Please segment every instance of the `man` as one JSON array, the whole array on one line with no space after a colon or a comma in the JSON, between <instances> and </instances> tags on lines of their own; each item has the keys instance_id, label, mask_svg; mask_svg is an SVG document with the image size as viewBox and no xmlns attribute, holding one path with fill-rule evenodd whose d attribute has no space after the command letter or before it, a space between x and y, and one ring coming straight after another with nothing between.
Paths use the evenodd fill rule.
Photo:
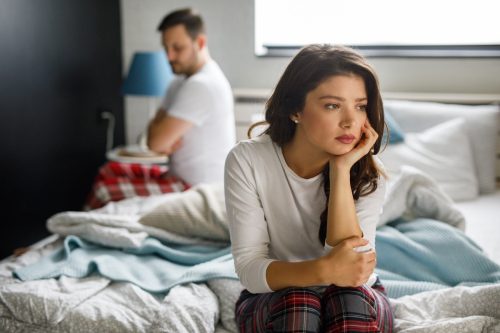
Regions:
<instances>
[{"instance_id":1,"label":"man","mask_svg":"<svg viewBox=\"0 0 500 333\"><path fill-rule=\"evenodd\" d=\"M222 182L225 157L235 142L235 129L233 109L233 98L230 86L222 71L209 54L204 25L201 17L190 9L181 9L168 14L161 22L158 29L161 33L162 43L173 71L177 76L171 83L160 108L148 127L147 144L150 150L169 155L169 171L192 185L204 182Z\"/></svg>"},{"instance_id":2,"label":"man","mask_svg":"<svg viewBox=\"0 0 500 333\"><path fill-rule=\"evenodd\" d=\"M223 183L224 164L226 156L235 143L235 127L233 109L233 97L229 83L219 67L210 57L207 46L207 39L203 22L200 16L189 9L181 9L168 14L161 22L158 29L161 33L162 42L173 71L177 76L171 83L159 110L147 127L147 144L150 150L169 155L168 173L163 165L144 165L110 162L101 167L85 204L85 209L93 209L101 207L110 201L118 201L129 197L183 191L193 185L204 183Z\"/></svg>"}]
</instances>

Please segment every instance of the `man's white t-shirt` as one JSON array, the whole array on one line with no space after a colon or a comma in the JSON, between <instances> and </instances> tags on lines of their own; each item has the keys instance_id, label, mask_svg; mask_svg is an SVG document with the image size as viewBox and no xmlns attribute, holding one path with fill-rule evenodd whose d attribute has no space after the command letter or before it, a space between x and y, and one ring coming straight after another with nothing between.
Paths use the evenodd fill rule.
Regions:
<instances>
[{"instance_id":1,"label":"man's white t-shirt","mask_svg":"<svg viewBox=\"0 0 500 333\"><path fill-rule=\"evenodd\" d=\"M320 243L318 236L320 224L320 216L326 205L326 196L323 189L323 174L307 179L298 176L285 162L280 146L272 142L267 134L251 140L240 141L228 155L225 167L225 198L230 230L232 249L236 271L243 285L252 293L272 292L267 283L266 272L268 266L272 261L279 260L290 262L315 259L326 254L331 248ZM375 230L380 217L385 191L385 178L380 176L376 191L358 199L355 203L359 224L371 247L375 249ZM367 284L371 286L375 281L376 277L373 273Z\"/></svg>"},{"instance_id":2,"label":"man's white t-shirt","mask_svg":"<svg viewBox=\"0 0 500 333\"><path fill-rule=\"evenodd\" d=\"M200 183L223 182L224 162L227 154L235 143L234 101L230 85L219 66L213 60L209 60L198 72L189 77L177 76L171 83L161 106L170 116L191 122L194 126L184 134L181 148L174 152L169 158L169 167L170 171L192 185Z\"/></svg>"}]
</instances>

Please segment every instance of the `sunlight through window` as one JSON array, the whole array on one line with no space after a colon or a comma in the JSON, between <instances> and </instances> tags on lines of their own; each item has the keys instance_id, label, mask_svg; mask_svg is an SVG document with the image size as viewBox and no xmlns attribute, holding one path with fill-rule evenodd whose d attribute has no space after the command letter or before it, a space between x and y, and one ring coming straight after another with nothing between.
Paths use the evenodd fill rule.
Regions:
<instances>
[{"instance_id":1,"label":"sunlight through window","mask_svg":"<svg viewBox=\"0 0 500 333\"><path fill-rule=\"evenodd\" d=\"M500 53L500 21L497 16L500 11L500 0L477 0L473 2L464 1L438 0L403 1L399 0L341 0L255 0L255 54L260 55L279 55L280 50L296 50L304 45L312 43L326 43L350 45L361 49L385 51L398 49L417 52L423 49L443 51L450 50L457 54L469 50L495 51Z\"/></svg>"}]
</instances>

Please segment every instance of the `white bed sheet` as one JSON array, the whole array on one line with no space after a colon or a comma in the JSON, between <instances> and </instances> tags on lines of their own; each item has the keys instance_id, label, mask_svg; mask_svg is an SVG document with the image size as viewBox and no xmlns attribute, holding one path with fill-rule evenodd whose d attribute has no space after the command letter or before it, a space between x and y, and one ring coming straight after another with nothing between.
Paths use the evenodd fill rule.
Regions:
<instances>
[{"instance_id":1,"label":"white bed sheet","mask_svg":"<svg viewBox=\"0 0 500 333\"><path fill-rule=\"evenodd\" d=\"M477 198L473 200L456 203L456 207L462 212L466 220L466 226L465 233L478 243L489 256L496 262L500 264L500 188L493 193L481 195Z\"/></svg>"}]
</instances>

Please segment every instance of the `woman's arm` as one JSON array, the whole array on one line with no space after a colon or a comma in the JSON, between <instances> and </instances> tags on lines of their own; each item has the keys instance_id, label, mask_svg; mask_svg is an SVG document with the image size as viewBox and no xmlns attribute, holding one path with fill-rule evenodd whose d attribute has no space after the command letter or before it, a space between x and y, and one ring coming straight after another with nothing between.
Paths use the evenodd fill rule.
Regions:
<instances>
[{"instance_id":1,"label":"woman's arm","mask_svg":"<svg viewBox=\"0 0 500 333\"><path fill-rule=\"evenodd\" d=\"M356 247L367 245L368 241L360 238L354 237L342 241L326 255L317 259L298 262L292 262L274 261L269 264L266 274L267 283L272 290L277 290L289 287L305 287L319 285L327 285L334 284L338 286L359 286L366 282L373 271L376 261L374 252L358 253L352 250Z\"/></svg>"},{"instance_id":2,"label":"woman's arm","mask_svg":"<svg viewBox=\"0 0 500 333\"><path fill-rule=\"evenodd\" d=\"M262 293L289 287L300 286L328 285L333 283L340 286L355 285L361 285L360 280L365 274L364 267L368 261L373 261L373 254L358 253L351 251L353 247L365 245L366 241L358 238L344 241L325 256L314 260L308 260L297 262L287 262L270 259L268 253L271 242L261 200L257 192L255 178L255 171L252 165L258 159L245 149L245 145L240 144L227 156L225 170L225 198L231 237L232 249L236 271L243 285L252 293Z\"/></svg>"},{"instance_id":3,"label":"woman's arm","mask_svg":"<svg viewBox=\"0 0 500 333\"><path fill-rule=\"evenodd\" d=\"M334 284L340 286L358 286L364 283L373 271L375 264L375 252L360 253L354 252L353 248L366 245L367 241L358 237L343 240L326 255L316 259L297 262L287 262L270 259L268 255L270 240L267 223L263 211L261 199L257 193L255 178L256 173L252 164L258 160L240 144L227 156L225 171L225 184L226 204L229 221L233 254L235 262L235 267L242 283L251 293L262 293L289 287L323 285Z\"/></svg>"},{"instance_id":4,"label":"woman's arm","mask_svg":"<svg viewBox=\"0 0 500 333\"><path fill-rule=\"evenodd\" d=\"M381 177L378 184L377 191L367 196L360 198L359 203L360 212L356 212L357 206L345 214L333 214L334 218L347 222L349 217L355 218L354 228L347 223L333 223L333 219L328 221L333 227L328 230L335 230L343 228L346 236L339 240L328 254L315 260L299 262L288 262L274 261L268 267L266 276L269 287L273 290L277 290L288 287L295 286L327 285L334 284L338 286L359 286L366 282L375 269L376 263L376 255L373 250L362 253L355 252L352 248L366 247L373 248L374 244L375 230L381 212L385 191L385 182ZM342 195L343 199L332 203L344 208L344 202L354 202L352 195ZM349 237L350 230L361 230L359 223L364 226L365 238L359 236ZM342 186L337 187L345 193ZM332 181L336 182L336 177L332 177ZM341 181L336 184L341 186ZM329 209L333 207L331 202ZM332 190L330 196L334 195Z\"/></svg>"},{"instance_id":5,"label":"woman's arm","mask_svg":"<svg viewBox=\"0 0 500 333\"><path fill-rule=\"evenodd\" d=\"M350 168L336 167L334 163L330 163L330 193L328 203L328 211L327 224L326 243L331 246L335 246L343 240L352 237L362 237L362 232L359 226L350 182Z\"/></svg>"},{"instance_id":6,"label":"woman's arm","mask_svg":"<svg viewBox=\"0 0 500 333\"><path fill-rule=\"evenodd\" d=\"M261 200L257 192L254 169L252 163L254 156L250 150L245 148L245 144L240 143L236 145L226 158L224 183L225 191L225 201L231 239L231 244L236 272L242 284L252 293L262 293L271 291L266 281L266 268L273 259L269 259L268 249L270 241L267 223L265 218Z\"/></svg>"},{"instance_id":7,"label":"woman's arm","mask_svg":"<svg viewBox=\"0 0 500 333\"><path fill-rule=\"evenodd\" d=\"M350 182L350 169L358 160L367 154L379 136L366 120L366 122L362 129L364 136L353 150L346 154L332 157L329 164L330 170L330 192L328 204L326 243L331 246L335 246L343 240L352 237L357 237L361 238L363 234L358 222L358 219Z\"/></svg>"}]
</instances>

